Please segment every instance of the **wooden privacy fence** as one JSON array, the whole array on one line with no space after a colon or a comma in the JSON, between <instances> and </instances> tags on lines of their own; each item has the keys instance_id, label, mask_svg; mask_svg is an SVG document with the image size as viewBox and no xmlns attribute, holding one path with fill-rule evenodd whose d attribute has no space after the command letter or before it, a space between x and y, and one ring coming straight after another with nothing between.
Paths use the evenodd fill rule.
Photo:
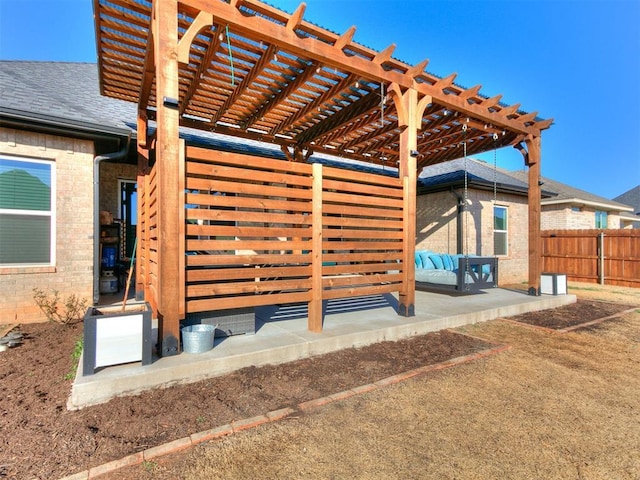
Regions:
<instances>
[{"instance_id":1,"label":"wooden privacy fence","mask_svg":"<svg viewBox=\"0 0 640 480\"><path fill-rule=\"evenodd\" d=\"M399 291L402 283L403 223L403 184L398 178L340 169L318 164L298 163L191 147L187 147L185 158L185 233L184 314L263 305L308 302L311 310L313 301ZM155 260L158 239L154 235L156 222L154 173L152 169L145 182L140 205L145 211L139 232L145 240L141 259L146 293L154 297L157 278Z\"/></svg>"},{"instance_id":2,"label":"wooden privacy fence","mask_svg":"<svg viewBox=\"0 0 640 480\"><path fill-rule=\"evenodd\" d=\"M566 273L569 280L624 286L640 287L640 231L636 230L547 230L542 232L542 244L543 272L558 273Z\"/></svg>"}]
</instances>

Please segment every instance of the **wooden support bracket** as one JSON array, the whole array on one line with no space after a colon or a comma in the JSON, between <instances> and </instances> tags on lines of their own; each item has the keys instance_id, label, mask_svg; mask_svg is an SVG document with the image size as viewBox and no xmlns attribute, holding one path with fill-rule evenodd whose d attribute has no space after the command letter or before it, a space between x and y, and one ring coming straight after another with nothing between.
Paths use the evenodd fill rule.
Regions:
<instances>
[{"instance_id":1,"label":"wooden support bracket","mask_svg":"<svg viewBox=\"0 0 640 480\"><path fill-rule=\"evenodd\" d=\"M190 26L178 42L178 61L183 64L189 64L189 54L192 42L195 37L202 29L213 25L213 15L204 11L200 11Z\"/></svg>"}]
</instances>

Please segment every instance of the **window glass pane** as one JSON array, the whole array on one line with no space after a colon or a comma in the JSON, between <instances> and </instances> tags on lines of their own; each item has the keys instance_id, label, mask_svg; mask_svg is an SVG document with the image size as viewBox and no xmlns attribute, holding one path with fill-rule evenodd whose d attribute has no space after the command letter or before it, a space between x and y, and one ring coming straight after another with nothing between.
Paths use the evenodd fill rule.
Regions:
<instances>
[{"instance_id":1,"label":"window glass pane","mask_svg":"<svg viewBox=\"0 0 640 480\"><path fill-rule=\"evenodd\" d=\"M494 255L507 255L507 232L494 232Z\"/></svg>"},{"instance_id":2,"label":"window glass pane","mask_svg":"<svg viewBox=\"0 0 640 480\"><path fill-rule=\"evenodd\" d=\"M51 232L51 216L0 214L0 264L21 264L50 263Z\"/></svg>"},{"instance_id":3,"label":"window glass pane","mask_svg":"<svg viewBox=\"0 0 640 480\"><path fill-rule=\"evenodd\" d=\"M494 207L494 230L507 230L507 209L504 207Z\"/></svg>"},{"instance_id":4,"label":"window glass pane","mask_svg":"<svg viewBox=\"0 0 640 480\"><path fill-rule=\"evenodd\" d=\"M599 228L603 229L607 228L607 212L603 211L596 211L595 214L596 228Z\"/></svg>"},{"instance_id":5,"label":"window glass pane","mask_svg":"<svg viewBox=\"0 0 640 480\"><path fill-rule=\"evenodd\" d=\"M51 168L49 164L0 158L0 208L5 209L51 211Z\"/></svg>"}]
</instances>

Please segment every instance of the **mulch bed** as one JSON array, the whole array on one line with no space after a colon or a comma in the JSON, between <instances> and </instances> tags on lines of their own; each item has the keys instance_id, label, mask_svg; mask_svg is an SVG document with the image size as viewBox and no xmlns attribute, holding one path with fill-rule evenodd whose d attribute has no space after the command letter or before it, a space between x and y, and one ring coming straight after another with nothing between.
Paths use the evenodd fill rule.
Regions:
<instances>
[{"instance_id":1,"label":"mulch bed","mask_svg":"<svg viewBox=\"0 0 640 480\"><path fill-rule=\"evenodd\" d=\"M566 329L584 324L589 324L593 321L621 313L634 307L634 305L628 305L589 300L578 299L576 303L559 307L558 308L526 313L510 317L507 319L514 321L534 326L557 330L561 330Z\"/></svg>"},{"instance_id":2,"label":"mulch bed","mask_svg":"<svg viewBox=\"0 0 640 480\"><path fill-rule=\"evenodd\" d=\"M49 323L25 325L20 329L25 336L25 344L0 353L0 377L3 393L0 399L0 478L25 479L56 479L194 433L380 380L395 374L487 349L496 346L482 340L448 331L443 331L396 342L384 342L362 348L353 348L277 366L252 367L224 376L192 384L150 391L136 396L116 398L105 404L89 407L79 411L66 411L66 403L71 387L73 364L71 354L77 341L82 338L82 325L66 326Z\"/></svg>"},{"instance_id":3,"label":"mulch bed","mask_svg":"<svg viewBox=\"0 0 640 480\"><path fill-rule=\"evenodd\" d=\"M0 380L4 389L0 401L0 478L25 479L59 478L194 433L373 382L403 372L494 347L491 343L446 330L397 342L384 342L361 348L353 348L277 366L250 367L231 374L192 384L148 391L136 396L117 398L105 404L89 407L79 411L66 411L66 403L71 387L74 365L71 355L78 340L82 338L82 324L68 326L47 323L24 325L20 330L25 336L25 344L0 353ZM619 313L633 306L579 299L577 303L553 309L510 317L513 321L555 329L562 329Z\"/></svg>"}]
</instances>

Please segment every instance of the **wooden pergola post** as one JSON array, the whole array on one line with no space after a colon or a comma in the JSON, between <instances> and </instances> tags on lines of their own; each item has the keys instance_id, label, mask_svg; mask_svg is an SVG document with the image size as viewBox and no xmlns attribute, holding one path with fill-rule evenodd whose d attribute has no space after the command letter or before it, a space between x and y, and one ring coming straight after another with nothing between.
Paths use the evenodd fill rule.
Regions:
<instances>
[{"instance_id":1,"label":"wooden pergola post","mask_svg":"<svg viewBox=\"0 0 640 480\"><path fill-rule=\"evenodd\" d=\"M399 292L399 314L405 316L415 316L415 259L416 219L417 158L417 133L422 123L422 116L427 105L432 100L430 96L425 96L418 102L418 91L411 87L403 93L397 84L392 84L390 88L390 96L394 100L398 116L398 126L404 128L400 134L399 151L399 176L403 183L403 223L402 286Z\"/></svg>"},{"instance_id":2,"label":"wooden pergola post","mask_svg":"<svg viewBox=\"0 0 640 480\"><path fill-rule=\"evenodd\" d=\"M312 226L311 271L312 280L311 297L308 306L308 329L309 331L318 333L322 331L323 316L322 313L323 294L322 275L323 262L322 237L322 188L323 166L319 163L313 163Z\"/></svg>"},{"instance_id":3,"label":"wooden pergola post","mask_svg":"<svg viewBox=\"0 0 640 480\"><path fill-rule=\"evenodd\" d=\"M158 278L158 353L162 356L177 355L180 351L179 334L180 307L184 300L184 285L180 285L180 279L184 277L180 270L181 261L180 236L185 227L179 224L184 192L180 192L180 177L181 171L179 146L179 119L178 100L179 96L178 71L178 9L176 0L167 0L159 2L154 2L152 24L154 47L157 108L157 140L156 158L158 185Z\"/></svg>"},{"instance_id":4,"label":"wooden pergola post","mask_svg":"<svg viewBox=\"0 0 640 480\"><path fill-rule=\"evenodd\" d=\"M541 211L541 187L540 183L541 167L541 137L529 135L525 139L527 150L526 154L523 152L525 159L525 163L528 167L528 214L529 230L528 234L529 256L528 279L528 294L537 296L540 295L540 276L542 272L541 231L541 223L540 219Z\"/></svg>"}]
</instances>

